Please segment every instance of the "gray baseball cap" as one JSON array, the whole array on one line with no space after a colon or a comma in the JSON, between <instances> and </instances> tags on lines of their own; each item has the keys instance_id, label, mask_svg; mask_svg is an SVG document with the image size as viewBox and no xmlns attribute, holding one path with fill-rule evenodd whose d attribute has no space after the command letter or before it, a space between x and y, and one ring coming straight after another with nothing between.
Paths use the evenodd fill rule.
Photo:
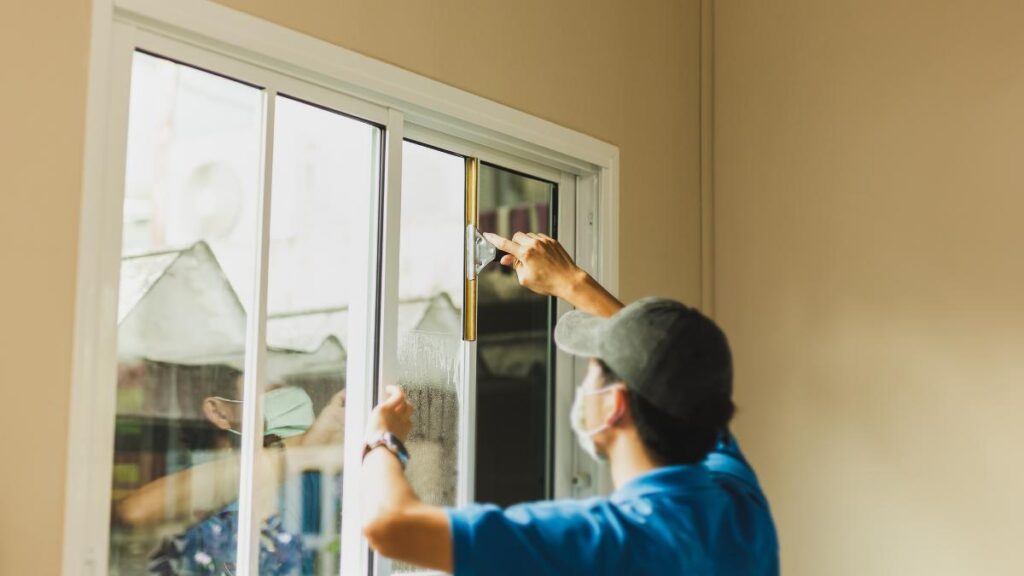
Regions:
<instances>
[{"instance_id":1,"label":"gray baseball cap","mask_svg":"<svg viewBox=\"0 0 1024 576\"><path fill-rule=\"evenodd\" d=\"M685 419L700 418L701 409L707 402L727 399L731 396L733 372L730 349L725 335L717 325L698 311L673 300L658 298L645 298L632 303L607 319L576 311L569 312L558 321L554 334L557 347L576 356L599 358L623 379L629 388L671 416Z\"/></svg>"}]
</instances>

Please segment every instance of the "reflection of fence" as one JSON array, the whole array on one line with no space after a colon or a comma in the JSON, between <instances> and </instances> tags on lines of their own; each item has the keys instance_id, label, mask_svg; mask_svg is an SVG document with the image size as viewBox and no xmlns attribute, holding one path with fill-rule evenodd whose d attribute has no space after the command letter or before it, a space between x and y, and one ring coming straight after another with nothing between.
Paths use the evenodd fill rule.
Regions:
<instances>
[{"instance_id":1,"label":"reflection of fence","mask_svg":"<svg viewBox=\"0 0 1024 576\"><path fill-rule=\"evenodd\" d=\"M514 232L534 232L550 234L550 214L549 203L544 203L531 203L514 206L501 206L493 210L481 210L479 216L481 230L496 233L509 238Z\"/></svg>"},{"instance_id":2,"label":"reflection of fence","mask_svg":"<svg viewBox=\"0 0 1024 576\"><path fill-rule=\"evenodd\" d=\"M279 512L285 531L291 534L301 534L303 547L308 557L313 555L317 574L337 573L341 523L344 450L342 444L312 447L293 447L286 450L283 462L285 482L280 492Z\"/></svg>"}]
</instances>

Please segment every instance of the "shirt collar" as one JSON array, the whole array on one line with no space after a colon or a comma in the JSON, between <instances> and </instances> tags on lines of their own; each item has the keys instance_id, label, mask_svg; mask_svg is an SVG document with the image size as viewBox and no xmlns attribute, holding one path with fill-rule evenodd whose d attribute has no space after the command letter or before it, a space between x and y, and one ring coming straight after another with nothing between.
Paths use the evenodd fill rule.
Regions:
<instances>
[{"instance_id":1,"label":"shirt collar","mask_svg":"<svg viewBox=\"0 0 1024 576\"><path fill-rule=\"evenodd\" d=\"M615 491L611 496L612 501L622 501L662 493L694 492L709 487L713 485L707 468L701 464L689 464L660 467L636 477Z\"/></svg>"}]
</instances>

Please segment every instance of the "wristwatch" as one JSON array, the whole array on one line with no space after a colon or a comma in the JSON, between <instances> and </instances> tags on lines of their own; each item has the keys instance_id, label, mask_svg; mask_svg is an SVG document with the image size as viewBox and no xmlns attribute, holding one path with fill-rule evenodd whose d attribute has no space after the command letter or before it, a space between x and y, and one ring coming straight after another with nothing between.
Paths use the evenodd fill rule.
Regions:
<instances>
[{"instance_id":1,"label":"wristwatch","mask_svg":"<svg viewBox=\"0 0 1024 576\"><path fill-rule=\"evenodd\" d=\"M403 443L393 434L389 432L385 432L366 442L363 449L362 460L365 461L366 456L373 450L379 447L384 447L395 455L398 459L403 470L405 469L410 457L409 453Z\"/></svg>"}]
</instances>

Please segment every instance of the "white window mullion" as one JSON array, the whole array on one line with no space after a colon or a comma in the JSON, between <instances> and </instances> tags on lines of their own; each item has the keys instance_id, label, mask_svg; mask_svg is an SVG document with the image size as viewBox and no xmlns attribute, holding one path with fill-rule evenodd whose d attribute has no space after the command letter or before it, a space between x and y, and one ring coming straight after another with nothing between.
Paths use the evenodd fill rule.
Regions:
<instances>
[{"instance_id":1,"label":"white window mullion","mask_svg":"<svg viewBox=\"0 0 1024 576\"><path fill-rule=\"evenodd\" d=\"M399 334L398 320L401 226L402 157L404 133L404 120L401 112L390 109L385 154L385 190L382 221L384 228L381 250L381 268L380 359L379 394L383 395L385 386L399 384L398 348Z\"/></svg>"},{"instance_id":2,"label":"white window mullion","mask_svg":"<svg viewBox=\"0 0 1024 576\"><path fill-rule=\"evenodd\" d=\"M385 191L382 220L384 228L381 251L382 263L381 272L380 354L379 361L380 371L378 385L378 398L383 399L385 387L399 384L398 348L400 339L398 323L400 267L402 156L405 130L404 117L401 112L391 109L389 113L385 168ZM375 565L371 573L380 576L389 576L392 572L391 560L374 554Z\"/></svg>"},{"instance_id":3,"label":"white window mullion","mask_svg":"<svg viewBox=\"0 0 1024 576\"><path fill-rule=\"evenodd\" d=\"M260 526L262 519L255 509L256 497L255 475L258 453L262 449L263 423L262 391L265 387L267 300L273 160L274 126L276 92L268 88L265 92L261 166L262 170L259 202L257 254L253 295L248 307L246 341L245 374L244 382L239 496L237 565L238 573L246 575L258 574Z\"/></svg>"},{"instance_id":4,"label":"white window mullion","mask_svg":"<svg viewBox=\"0 0 1024 576\"><path fill-rule=\"evenodd\" d=\"M554 383L555 388L554 401L551 407L555 416L549 420L553 423L553 429L549 429L550 438L548 445L554 452L552 476L553 476L554 498L568 498L574 496L574 487L583 481L574 474L574 452L577 448L569 419L570 408L574 399L576 377L575 368L576 358L556 347ZM560 178L557 200L558 211L557 218L557 239L579 262L580 254L576 240L577 228L577 176L563 173ZM572 306L562 299L556 299L556 319L571 310Z\"/></svg>"},{"instance_id":5,"label":"white window mullion","mask_svg":"<svg viewBox=\"0 0 1024 576\"><path fill-rule=\"evenodd\" d=\"M606 280L603 276L604 268L601 256L600 220L604 211L599 178L595 175L587 175L576 180L575 248L576 263L603 284ZM571 456L571 496L578 498L586 498L609 492L611 487L607 467L590 457L573 441ZM587 362L572 358L573 372L572 382L581 382L587 370Z\"/></svg>"},{"instance_id":6,"label":"white window mullion","mask_svg":"<svg viewBox=\"0 0 1024 576\"><path fill-rule=\"evenodd\" d=\"M373 197L366 198L357 210L369 217L353 219L355 223L367 222L366 226L353 234L359 243L355 248L357 268L353 273L365 272L366 281L353 286L353 294L349 323L349 339L346 396L346 428L341 557L341 573L346 576L368 575L373 567L368 546L362 535L360 516L362 503L360 485L361 456L367 416L379 397L374 386L398 383L397 349L398 333L397 313L399 236L401 193L403 118L401 112L389 111L383 135L381 170L382 181ZM376 567L376 573L390 574L390 563L384 562Z\"/></svg>"},{"instance_id":7,"label":"white window mullion","mask_svg":"<svg viewBox=\"0 0 1024 576\"><path fill-rule=\"evenodd\" d=\"M475 424L476 408L477 341L461 341L461 351L459 379L457 385L459 389L458 424L457 489L456 505L463 506L475 500L475 464L476 428Z\"/></svg>"}]
</instances>

